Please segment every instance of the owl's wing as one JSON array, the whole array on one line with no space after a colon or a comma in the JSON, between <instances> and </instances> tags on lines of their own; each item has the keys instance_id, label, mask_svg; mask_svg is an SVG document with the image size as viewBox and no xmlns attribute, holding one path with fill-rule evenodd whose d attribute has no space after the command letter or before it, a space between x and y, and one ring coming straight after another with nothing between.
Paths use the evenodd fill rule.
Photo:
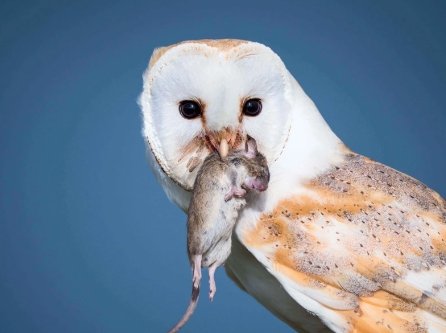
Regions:
<instances>
[{"instance_id":1,"label":"owl's wing","mask_svg":"<svg viewBox=\"0 0 446 333\"><path fill-rule=\"evenodd\" d=\"M360 156L351 154L346 162L307 184L302 194L292 196L278 203L274 210L261 216L254 227L237 231L239 239L256 258L281 284L288 294L303 307L320 317L329 328L337 332L446 332L446 272L445 268L446 252L446 202L439 195L416 180L395 170Z\"/></svg>"}]
</instances>

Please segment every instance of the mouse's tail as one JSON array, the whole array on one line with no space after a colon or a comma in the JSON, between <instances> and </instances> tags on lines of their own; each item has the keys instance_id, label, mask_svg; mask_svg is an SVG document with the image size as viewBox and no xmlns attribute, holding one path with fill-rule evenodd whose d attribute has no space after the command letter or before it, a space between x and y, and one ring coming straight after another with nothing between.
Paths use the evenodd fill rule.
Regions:
<instances>
[{"instance_id":1,"label":"mouse's tail","mask_svg":"<svg viewBox=\"0 0 446 333\"><path fill-rule=\"evenodd\" d=\"M199 296L199 292L200 286L196 287L192 283L192 295L187 309L183 316L180 320L172 329L167 332L169 333L173 333L177 332L185 325L192 315L197 305Z\"/></svg>"}]
</instances>

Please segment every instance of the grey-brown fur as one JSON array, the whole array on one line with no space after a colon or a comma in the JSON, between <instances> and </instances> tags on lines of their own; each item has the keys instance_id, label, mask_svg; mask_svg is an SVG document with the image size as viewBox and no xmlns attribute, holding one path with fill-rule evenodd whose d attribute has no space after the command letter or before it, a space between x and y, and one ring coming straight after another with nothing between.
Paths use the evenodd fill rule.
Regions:
<instances>
[{"instance_id":1,"label":"grey-brown fur","mask_svg":"<svg viewBox=\"0 0 446 333\"><path fill-rule=\"evenodd\" d=\"M227 157L222 160L217 153L211 154L204 162L197 176L189 208L187 248L189 257L199 254L203 254L202 267L208 267L215 262L215 256L211 251L223 241L229 241L229 246L232 232L239 211L246 203L244 198L234 196L229 202L224 199L231 186L237 186L249 190L245 184L247 178L255 178L262 181L266 190L269 179L269 173L265 157L259 153L253 159L246 157L242 151L229 152Z\"/></svg>"}]
</instances>

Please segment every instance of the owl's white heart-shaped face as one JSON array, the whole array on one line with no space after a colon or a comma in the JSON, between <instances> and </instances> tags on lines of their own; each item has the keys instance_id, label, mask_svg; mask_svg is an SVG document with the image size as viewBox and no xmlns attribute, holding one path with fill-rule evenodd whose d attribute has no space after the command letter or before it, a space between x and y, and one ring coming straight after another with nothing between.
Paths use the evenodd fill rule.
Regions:
<instances>
[{"instance_id":1,"label":"owl's white heart-shaped face","mask_svg":"<svg viewBox=\"0 0 446 333\"><path fill-rule=\"evenodd\" d=\"M205 157L219 147L221 140L226 139L230 149L238 148L244 143L248 134L256 140L259 151L263 153L271 165L278 158L285 146L291 122L292 97L291 76L278 56L266 46L257 43L231 40L185 42L169 47L155 50L147 70L144 75L144 87L140 99L144 121L144 135L157 162L167 176L186 190L191 190L198 169Z\"/></svg>"}]
</instances>

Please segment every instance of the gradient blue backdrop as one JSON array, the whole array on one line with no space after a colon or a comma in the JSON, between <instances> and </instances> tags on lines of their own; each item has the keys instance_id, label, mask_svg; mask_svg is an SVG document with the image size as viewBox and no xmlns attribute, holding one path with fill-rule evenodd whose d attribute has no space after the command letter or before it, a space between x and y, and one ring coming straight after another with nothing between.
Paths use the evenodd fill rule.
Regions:
<instances>
[{"instance_id":1,"label":"gradient blue backdrop","mask_svg":"<svg viewBox=\"0 0 446 333\"><path fill-rule=\"evenodd\" d=\"M441 1L256 1L201 2L197 1L3 1L0 5L0 333L123 332L164 332L181 316L190 295L190 275L185 248L185 215L167 200L145 160L140 114L136 101L142 86L141 76L155 47L190 39L213 38L238 38L261 42L275 50L315 103L335 132L354 150L416 177L446 196L445 158L446 126L446 11ZM203 297L194 316L183 332L292 332L287 327L234 285L221 269L216 273L219 289L213 304Z\"/></svg>"}]
</instances>

